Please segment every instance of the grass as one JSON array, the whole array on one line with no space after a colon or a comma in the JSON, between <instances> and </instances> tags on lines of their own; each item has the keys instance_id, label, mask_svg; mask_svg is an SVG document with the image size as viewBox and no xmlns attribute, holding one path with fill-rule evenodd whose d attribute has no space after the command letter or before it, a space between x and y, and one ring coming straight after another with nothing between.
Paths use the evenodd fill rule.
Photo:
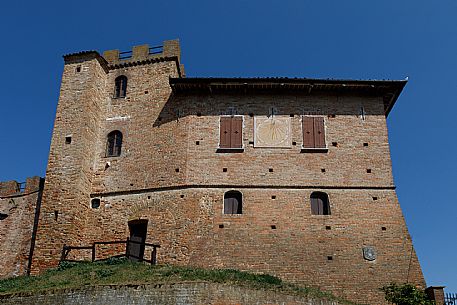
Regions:
<instances>
[{"instance_id":1,"label":"grass","mask_svg":"<svg viewBox=\"0 0 457 305\"><path fill-rule=\"evenodd\" d=\"M92 286L107 285L139 285L161 283L168 283L188 281L204 281L218 283L225 283L255 289L273 290L285 293L321 299L339 300L341 304L355 304L338 298L326 292L314 288L304 287L289 283L283 282L280 278L266 274L256 274L230 269L206 269L163 265L153 266L134 262L124 259L111 259L106 261L93 263L87 262L74 263L64 262L58 268L50 270L38 276L23 276L0 280L0 295L19 293L28 293L41 292L46 290L67 289L74 289Z\"/></svg>"}]
</instances>

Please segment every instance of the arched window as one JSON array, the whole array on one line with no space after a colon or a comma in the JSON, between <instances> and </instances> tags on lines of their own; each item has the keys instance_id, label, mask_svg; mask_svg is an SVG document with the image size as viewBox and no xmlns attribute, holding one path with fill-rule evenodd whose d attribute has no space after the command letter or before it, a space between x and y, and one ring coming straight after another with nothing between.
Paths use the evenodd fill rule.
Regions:
<instances>
[{"instance_id":1,"label":"arched window","mask_svg":"<svg viewBox=\"0 0 457 305\"><path fill-rule=\"evenodd\" d=\"M326 193L322 192L313 192L310 197L311 205L311 211L313 215L329 215L331 214L328 196Z\"/></svg>"},{"instance_id":2,"label":"arched window","mask_svg":"<svg viewBox=\"0 0 457 305\"><path fill-rule=\"evenodd\" d=\"M107 137L106 156L109 157L120 156L121 152L122 142L122 134L120 131L116 130L111 132L110 132Z\"/></svg>"},{"instance_id":3,"label":"arched window","mask_svg":"<svg viewBox=\"0 0 457 305\"><path fill-rule=\"evenodd\" d=\"M126 96L127 84L127 77L123 75L121 75L115 79L115 98L122 98Z\"/></svg>"},{"instance_id":4,"label":"arched window","mask_svg":"<svg viewBox=\"0 0 457 305\"><path fill-rule=\"evenodd\" d=\"M237 191L229 191L224 194L224 214L242 214L242 196L241 192Z\"/></svg>"}]
</instances>

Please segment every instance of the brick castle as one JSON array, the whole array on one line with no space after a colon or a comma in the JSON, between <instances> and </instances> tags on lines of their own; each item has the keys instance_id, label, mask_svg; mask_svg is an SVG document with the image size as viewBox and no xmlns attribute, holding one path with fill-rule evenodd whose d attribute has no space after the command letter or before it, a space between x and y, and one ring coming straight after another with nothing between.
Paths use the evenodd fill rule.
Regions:
<instances>
[{"instance_id":1,"label":"brick castle","mask_svg":"<svg viewBox=\"0 0 457 305\"><path fill-rule=\"evenodd\" d=\"M131 239L159 244L158 263L220 268L231 268L272 274L287 280L318 287L354 301L383 304L383 293L378 289L389 282L408 282L425 287L423 276L397 199L392 174L386 119L407 81L339 80L298 78L186 78L180 59L179 41L171 40L159 47L135 46L131 52L107 51L101 56L96 50L66 55L58 105L44 186L40 178L31 179L26 190L19 190L14 181L0 184L0 231L2 276L22 274L28 271L34 274L58 265L64 245L80 246L102 241ZM73 259L90 259L90 252L82 250L69 253ZM108 257L121 249L106 248L98 249L97 256ZM150 257L149 249L135 247L136 256ZM10 245L21 240L21 250Z\"/></svg>"}]
</instances>

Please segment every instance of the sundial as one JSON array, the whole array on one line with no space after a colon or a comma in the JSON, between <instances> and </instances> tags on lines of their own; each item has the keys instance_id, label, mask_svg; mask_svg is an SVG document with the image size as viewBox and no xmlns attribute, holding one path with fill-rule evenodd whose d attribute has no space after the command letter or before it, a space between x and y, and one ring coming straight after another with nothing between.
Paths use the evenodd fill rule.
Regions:
<instances>
[{"instance_id":1,"label":"sundial","mask_svg":"<svg viewBox=\"0 0 457 305\"><path fill-rule=\"evenodd\" d=\"M291 122L290 117L270 116L272 117L254 117L254 123L255 127L254 144L255 147L276 148L291 148Z\"/></svg>"}]
</instances>

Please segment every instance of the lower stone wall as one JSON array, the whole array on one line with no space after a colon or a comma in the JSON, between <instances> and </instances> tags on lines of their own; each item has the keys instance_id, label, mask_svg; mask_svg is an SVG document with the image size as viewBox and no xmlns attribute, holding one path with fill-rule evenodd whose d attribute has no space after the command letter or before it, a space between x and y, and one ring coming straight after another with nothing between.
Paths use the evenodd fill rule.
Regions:
<instances>
[{"instance_id":1,"label":"lower stone wall","mask_svg":"<svg viewBox=\"0 0 457 305\"><path fill-rule=\"evenodd\" d=\"M108 286L93 287L74 290L70 289L50 291L38 294L21 294L0 296L0 303L4 305L77 305L81 304L90 305L124 305L133 304L137 305L160 304L198 304L207 305L211 304L218 305L248 304L291 305L337 305L342 304L335 301L320 300L288 295L273 291L256 290L242 287L203 282L187 282L183 283L146 285Z\"/></svg>"},{"instance_id":2,"label":"lower stone wall","mask_svg":"<svg viewBox=\"0 0 457 305\"><path fill-rule=\"evenodd\" d=\"M42 181L40 177L28 178L24 189L21 189L16 181L0 182L0 274L0 278L23 275L27 273L27 271L32 243L34 222L37 206L42 188Z\"/></svg>"}]
</instances>

